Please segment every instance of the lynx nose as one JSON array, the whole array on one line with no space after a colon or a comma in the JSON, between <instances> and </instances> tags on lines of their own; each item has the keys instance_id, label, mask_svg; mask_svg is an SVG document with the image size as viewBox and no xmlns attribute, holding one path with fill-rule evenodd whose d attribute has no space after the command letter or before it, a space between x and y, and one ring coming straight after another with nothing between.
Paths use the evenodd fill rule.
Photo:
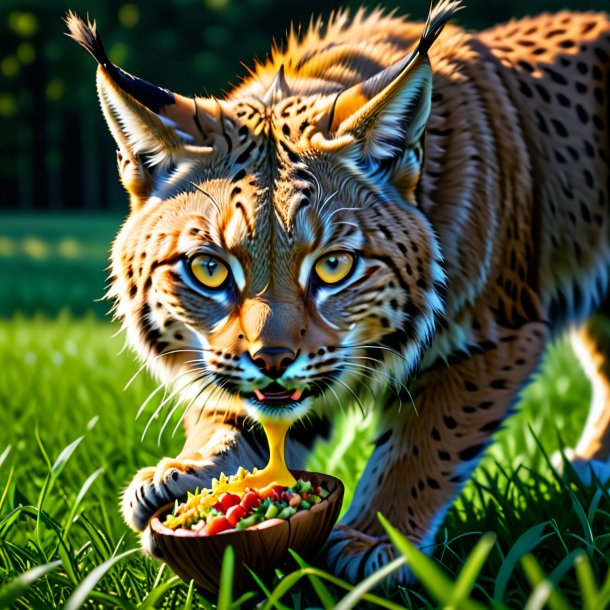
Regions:
<instances>
[{"instance_id":1,"label":"lynx nose","mask_svg":"<svg viewBox=\"0 0 610 610\"><path fill-rule=\"evenodd\" d=\"M272 347L260 349L252 357L254 363L264 374L273 379L281 377L285 371L295 360L296 356L290 349L283 347Z\"/></svg>"}]
</instances>

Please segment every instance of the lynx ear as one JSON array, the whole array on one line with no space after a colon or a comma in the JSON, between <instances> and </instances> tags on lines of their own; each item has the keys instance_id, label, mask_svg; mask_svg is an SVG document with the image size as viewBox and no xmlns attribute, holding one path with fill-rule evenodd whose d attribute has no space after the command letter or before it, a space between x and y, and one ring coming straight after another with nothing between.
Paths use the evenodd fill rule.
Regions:
<instances>
[{"instance_id":1,"label":"lynx ear","mask_svg":"<svg viewBox=\"0 0 610 610\"><path fill-rule=\"evenodd\" d=\"M174 166L181 156L194 153L209 154L213 152L214 133L221 130L218 104L211 100L192 99L171 92L129 74L110 62L105 51L94 22L85 22L70 11L66 19L70 37L86 49L98 61L97 80L98 92L103 111L111 132L119 148L118 156L121 179L132 198L132 204L136 206L151 195L156 180Z\"/></svg>"},{"instance_id":2,"label":"lynx ear","mask_svg":"<svg viewBox=\"0 0 610 610\"><path fill-rule=\"evenodd\" d=\"M416 48L406 57L366 80L338 94L329 113L327 127L328 135L337 142L346 141L345 136L353 136L360 144L362 157L386 165L388 161L400 159L406 150L417 145L424 131L431 107L432 72L427 53L430 47L440 34L448 20L461 8L460 0L441 0L430 12L421 38Z\"/></svg>"}]
</instances>

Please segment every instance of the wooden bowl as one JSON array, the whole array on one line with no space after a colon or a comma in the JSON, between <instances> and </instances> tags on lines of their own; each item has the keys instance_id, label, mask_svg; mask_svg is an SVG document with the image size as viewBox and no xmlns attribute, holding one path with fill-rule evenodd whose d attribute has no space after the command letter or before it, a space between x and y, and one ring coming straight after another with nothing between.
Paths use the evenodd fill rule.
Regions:
<instances>
[{"instance_id":1,"label":"wooden bowl","mask_svg":"<svg viewBox=\"0 0 610 610\"><path fill-rule=\"evenodd\" d=\"M218 594L223 554L230 544L235 553L234 594L238 595L256 586L246 566L253 570L264 582L271 582L275 570L289 557L288 548L292 549L305 558L313 555L322 548L339 516L345 487L339 479L325 474L292 470L294 478L309 481L314 485L326 483L330 492L328 497L308 510L300 511L288 520L271 519L241 531L233 529L210 536L200 536L195 532L186 529L172 530L161 523L174 507L173 502L156 512L150 520L151 534L165 562L186 582L192 579L200 589L212 595Z\"/></svg>"}]
</instances>

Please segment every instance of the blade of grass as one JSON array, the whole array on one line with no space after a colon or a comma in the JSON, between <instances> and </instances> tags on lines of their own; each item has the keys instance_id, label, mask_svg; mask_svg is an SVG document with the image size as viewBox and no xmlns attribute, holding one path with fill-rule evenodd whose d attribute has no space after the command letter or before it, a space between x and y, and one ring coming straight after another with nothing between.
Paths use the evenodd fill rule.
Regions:
<instances>
[{"instance_id":1,"label":"blade of grass","mask_svg":"<svg viewBox=\"0 0 610 610\"><path fill-rule=\"evenodd\" d=\"M152 587L154 590L161 582L162 576L165 571L167 567L166 563L162 562L160 565Z\"/></svg>"},{"instance_id":2,"label":"blade of grass","mask_svg":"<svg viewBox=\"0 0 610 610\"><path fill-rule=\"evenodd\" d=\"M594 574L588 557L583 551L579 551L574 563L575 570L583 605L582 610L595 610L597 605L597 601L600 593L597 588Z\"/></svg>"},{"instance_id":3,"label":"blade of grass","mask_svg":"<svg viewBox=\"0 0 610 610\"><path fill-rule=\"evenodd\" d=\"M230 610L232 603L233 580L235 560L233 548L230 544L226 549L223 556L221 571L220 585L217 606L217 610Z\"/></svg>"},{"instance_id":4,"label":"blade of grass","mask_svg":"<svg viewBox=\"0 0 610 610\"><path fill-rule=\"evenodd\" d=\"M496 541L495 534L488 532L481 537L470 554L468 556L461 570L455 583L450 605L459 608L461 603L468 599L481 570Z\"/></svg>"},{"instance_id":5,"label":"blade of grass","mask_svg":"<svg viewBox=\"0 0 610 610\"><path fill-rule=\"evenodd\" d=\"M86 480L81 487L74 501L73 501L69 516L66 521L66 525L64 531L64 538L67 537L74 520L75 515L84 497L95 480L106 470L102 467L92 473Z\"/></svg>"},{"instance_id":6,"label":"blade of grass","mask_svg":"<svg viewBox=\"0 0 610 610\"><path fill-rule=\"evenodd\" d=\"M336 601L323 583L321 579L314 575L310 575L309 579L324 609L325 610L334 610ZM291 549L288 550L297 563L302 568L306 568L310 567L296 552Z\"/></svg>"},{"instance_id":7,"label":"blade of grass","mask_svg":"<svg viewBox=\"0 0 610 610\"><path fill-rule=\"evenodd\" d=\"M74 452L86 436L82 435L64 448L59 455L55 461L51 468L51 473L54 478L57 478L61 473Z\"/></svg>"},{"instance_id":8,"label":"blade of grass","mask_svg":"<svg viewBox=\"0 0 610 610\"><path fill-rule=\"evenodd\" d=\"M45 478L43 485L38 498L39 517L41 513L47 495L52 488L55 481L59 476L75 450L85 437L83 435L65 447L51 466L48 474ZM43 548L41 537L40 524L40 518L37 517L36 530L36 538L39 548ZM40 437L39 440L40 450L44 452L44 448Z\"/></svg>"},{"instance_id":9,"label":"blade of grass","mask_svg":"<svg viewBox=\"0 0 610 610\"><path fill-rule=\"evenodd\" d=\"M103 606L100 604L101 607L107 608L111 608L114 610L139 610L139 607L134 604L115 595L99 591L92 590L89 597L93 600L100 600L106 602Z\"/></svg>"},{"instance_id":10,"label":"blade of grass","mask_svg":"<svg viewBox=\"0 0 610 610\"><path fill-rule=\"evenodd\" d=\"M174 576L163 583L154 586L146 597L138 606L138 610L145 610L156 607L155 605L163 595L165 595L167 591L177 585L181 585L182 581L178 576Z\"/></svg>"},{"instance_id":11,"label":"blade of grass","mask_svg":"<svg viewBox=\"0 0 610 610\"><path fill-rule=\"evenodd\" d=\"M140 552L140 548L137 548L126 551L119 555L110 558L92 570L82 582L74 591L66 603L63 610L77 610L85 603L91 592L100 580L113 566L129 556Z\"/></svg>"},{"instance_id":12,"label":"blade of grass","mask_svg":"<svg viewBox=\"0 0 610 610\"><path fill-rule=\"evenodd\" d=\"M37 424L35 430L35 436L37 443L42 455L45 463L50 471L52 466L49 455L46 450L40 436L40 431Z\"/></svg>"},{"instance_id":13,"label":"blade of grass","mask_svg":"<svg viewBox=\"0 0 610 610\"><path fill-rule=\"evenodd\" d=\"M395 547L407 558L409 568L434 598L448 608L452 607L452 601L454 593L454 585L436 562L429 558L388 522L382 514L378 513L378 518ZM469 600L463 600L460 605L460 610L483 610L483 606L477 602Z\"/></svg>"},{"instance_id":14,"label":"blade of grass","mask_svg":"<svg viewBox=\"0 0 610 610\"><path fill-rule=\"evenodd\" d=\"M11 608L16 600L25 593L39 580L58 568L62 562L57 560L43 565L37 566L23 573L6 584L0 590L0 607L5 608Z\"/></svg>"},{"instance_id":15,"label":"blade of grass","mask_svg":"<svg viewBox=\"0 0 610 610\"><path fill-rule=\"evenodd\" d=\"M381 582L402 566L407 563L406 557L402 556L393 560L371 574L364 580L356 586L343 598L339 602L336 606L336 610L350 610L356 606L362 599L364 594Z\"/></svg>"},{"instance_id":16,"label":"blade of grass","mask_svg":"<svg viewBox=\"0 0 610 610\"><path fill-rule=\"evenodd\" d=\"M583 506L574 492L570 491L570 497L572 504L572 508L573 512L582 526L582 530L586 541L587 548L591 553L593 546L594 548L593 533Z\"/></svg>"},{"instance_id":17,"label":"blade of grass","mask_svg":"<svg viewBox=\"0 0 610 610\"><path fill-rule=\"evenodd\" d=\"M241 595L238 599L234 601L231 607L231 610L237 610L241 608L244 604L256 596L256 592L251 591Z\"/></svg>"},{"instance_id":18,"label":"blade of grass","mask_svg":"<svg viewBox=\"0 0 610 610\"><path fill-rule=\"evenodd\" d=\"M245 566L250 573L252 577L261 589L269 601L272 594L257 574L247 566ZM291 610L286 606L285 606L278 601L274 604L277 610ZM264 608L268 607L267 603Z\"/></svg>"},{"instance_id":19,"label":"blade of grass","mask_svg":"<svg viewBox=\"0 0 610 610\"><path fill-rule=\"evenodd\" d=\"M529 554L520 559L525 575L533 589L532 593L524 610L536 610L547 604L551 610L574 610L562 593L560 593L556 587L546 576L540 565L533 555Z\"/></svg>"},{"instance_id":20,"label":"blade of grass","mask_svg":"<svg viewBox=\"0 0 610 610\"><path fill-rule=\"evenodd\" d=\"M10 453L12 449L12 445L9 444L5 449L0 456L0 467L1 469L2 465Z\"/></svg>"},{"instance_id":21,"label":"blade of grass","mask_svg":"<svg viewBox=\"0 0 610 610\"><path fill-rule=\"evenodd\" d=\"M194 589L194 580L189 581L189 585L185 602L183 606L183 610L191 610L192 606L193 597Z\"/></svg>"},{"instance_id":22,"label":"blade of grass","mask_svg":"<svg viewBox=\"0 0 610 610\"><path fill-rule=\"evenodd\" d=\"M589 523L592 523L593 521L601 500L604 496L603 489L599 488L595 493L588 508L587 513L587 519Z\"/></svg>"},{"instance_id":23,"label":"blade of grass","mask_svg":"<svg viewBox=\"0 0 610 610\"><path fill-rule=\"evenodd\" d=\"M610 605L610 568L607 572L606 577L600 591L599 596L597 601L596 610L606 610Z\"/></svg>"},{"instance_id":24,"label":"blade of grass","mask_svg":"<svg viewBox=\"0 0 610 610\"><path fill-rule=\"evenodd\" d=\"M65 546L64 541L59 539L55 549L55 554L61 559L65 571L73 587L76 586L80 581L78 570L78 564L72 552Z\"/></svg>"},{"instance_id":25,"label":"blade of grass","mask_svg":"<svg viewBox=\"0 0 610 610\"><path fill-rule=\"evenodd\" d=\"M353 585L320 569L310 567L301 569L286 575L280 582L272 593L267 595L269 598L261 610L269 610L273 607L280 609L286 609L286 607L279 603L280 599L289 592L292 587L302 578L310 575L314 575L329 582L334 585L347 591L353 590ZM390 610L404 610L403 607L390 601L370 593L366 593L362 596L362 600Z\"/></svg>"},{"instance_id":26,"label":"blade of grass","mask_svg":"<svg viewBox=\"0 0 610 610\"><path fill-rule=\"evenodd\" d=\"M576 559L581 552L581 548L571 552L562 559L548 574L548 579L554 583L559 583L568 573L573 567L574 569Z\"/></svg>"},{"instance_id":27,"label":"blade of grass","mask_svg":"<svg viewBox=\"0 0 610 610\"><path fill-rule=\"evenodd\" d=\"M7 496L10 486L14 472L14 466L12 466L8 475L6 484L3 491L2 495L0 498L0 511L1 511Z\"/></svg>"},{"instance_id":28,"label":"blade of grass","mask_svg":"<svg viewBox=\"0 0 610 610\"><path fill-rule=\"evenodd\" d=\"M499 600L504 599L506 588L512 574L520 559L526 554L530 552L544 540L553 534L542 535L548 524L549 523L546 522L537 524L525 531L513 544L498 572L494 589L494 599Z\"/></svg>"},{"instance_id":29,"label":"blade of grass","mask_svg":"<svg viewBox=\"0 0 610 610\"><path fill-rule=\"evenodd\" d=\"M112 548L103 532L99 530L99 528L87 518L83 512L78 520L78 525L86 531L92 544L92 547L98 555L101 560L111 555L112 553Z\"/></svg>"}]
</instances>

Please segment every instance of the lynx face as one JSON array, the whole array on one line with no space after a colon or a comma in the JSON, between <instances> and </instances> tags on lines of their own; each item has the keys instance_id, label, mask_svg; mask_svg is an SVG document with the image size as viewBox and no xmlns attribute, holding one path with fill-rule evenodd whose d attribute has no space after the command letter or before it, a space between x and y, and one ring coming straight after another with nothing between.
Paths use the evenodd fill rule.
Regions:
<instances>
[{"instance_id":1,"label":"lynx face","mask_svg":"<svg viewBox=\"0 0 610 610\"><path fill-rule=\"evenodd\" d=\"M263 78L226 101L184 98L129 76L108 62L94 28L78 22L72 34L99 60L98 87L103 110L119 146L119 167L123 183L131 195L132 212L117 239L113 253L112 296L132 344L164 380L174 383L189 409L213 408L225 413L246 410L253 418L302 418L321 395L332 406L344 391L352 395L360 382L395 392L417 365L434 329L435 318L442 310L443 273L437 243L427 219L417 208L416 192L423 154L420 140L430 108L431 72L422 41L412 54L369 79L340 90L335 83L312 93L310 79L297 73L285 74L282 65L271 84Z\"/></svg>"}]
</instances>

